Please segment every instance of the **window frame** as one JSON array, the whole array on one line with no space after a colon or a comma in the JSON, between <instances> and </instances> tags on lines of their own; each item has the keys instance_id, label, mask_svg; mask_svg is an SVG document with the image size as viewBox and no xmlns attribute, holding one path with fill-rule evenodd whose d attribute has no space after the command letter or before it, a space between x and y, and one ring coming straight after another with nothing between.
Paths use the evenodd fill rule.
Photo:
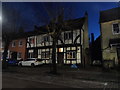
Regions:
<instances>
[{"instance_id":1,"label":"window frame","mask_svg":"<svg viewBox=\"0 0 120 90\"><path fill-rule=\"evenodd\" d=\"M43 36L43 41L46 42L50 42L50 36Z\"/></svg>"},{"instance_id":2,"label":"window frame","mask_svg":"<svg viewBox=\"0 0 120 90\"><path fill-rule=\"evenodd\" d=\"M76 54L77 54L76 50L67 50L66 54L67 54L66 60L67 59L76 59ZM68 52L69 54L72 53L72 57L70 58L68 58ZM75 58L74 56L75 54Z\"/></svg>"},{"instance_id":3,"label":"window frame","mask_svg":"<svg viewBox=\"0 0 120 90\"><path fill-rule=\"evenodd\" d=\"M73 36L73 35L72 31L68 32L65 32L65 40L72 40Z\"/></svg>"},{"instance_id":4,"label":"window frame","mask_svg":"<svg viewBox=\"0 0 120 90\"><path fill-rule=\"evenodd\" d=\"M20 52L17 53L17 58L23 58L22 57L22 53ZM21 57L19 57L19 56L20 56Z\"/></svg>"},{"instance_id":5,"label":"window frame","mask_svg":"<svg viewBox=\"0 0 120 90\"><path fill-rule=\"evenodd\" d=\"M30 44L35 44L35 37L29 37L29 40L28 40Z\"/></svg>"},{"instance_id":6,"label":"window frame","mask_svg":"<svg viewBox=\"0 0 120 90\"><path fill-rule=\"evenodd\" d=\"M15 47L16 45L16 41L12 41L12 47Z\"/></svg>"},{"instance_id":7,"label":"window frame","mask_svg":"<svg viewBox=\"0 0 120 90\"><path fill-rule=\"evenodd\" d=\"M22 46L23 45L23 41L21 40L20 39L19 44L19 46ZM22 43L22 45L20 43L21 41Z\"/></svg>"},{"instance_id":8,"label":"window frame","mask_svg":"<svg viewBox=\"0 0 120 90\"><path fill-rule=\"evenodd\" d=\"M43 51L41 52L41 59L49 59L50 58L50 51ZM43 54L45 54L43 55ZM49 56L47 57L47 56ZM44 57L43 56L44 56Z\"/></svg>"},{"instance_id":9,"label":"window frame","mask_svg":"<svg viewBox=\"0 0 120 90\"><path fill-rule=\"evenodd\" d=\"M113 35L120 34L120 24L119 22L115 22L117 23L112 23L112 31ZM119 32L119 33L116 33L114 30L113 24L114 26L114 24L118 24Z\"/></svg>"}]
</instances>

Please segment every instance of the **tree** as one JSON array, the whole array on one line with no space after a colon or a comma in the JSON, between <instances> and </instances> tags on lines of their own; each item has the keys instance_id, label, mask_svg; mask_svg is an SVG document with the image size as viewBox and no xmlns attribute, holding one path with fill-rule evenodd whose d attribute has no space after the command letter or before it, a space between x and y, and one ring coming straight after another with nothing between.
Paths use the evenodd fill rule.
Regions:
<instances>
[{"instance_id":1,"label":"tree","mask_svg":"<svg viewBox=\"0 0 120 90\"><path fill-rule=\"evenodd\" d=\"M6 61L8 53L8 49L9 45L13 38L14 39L16 35L16 34L12 32L10 33L5 33L3 32L2 38L4 45L3 59L3 65L2 65L4 70L5 69L7 68L7 62Z\"/></svg>"},{"instance_id":2,"label":"tree","mask_svg":"<svg viewBox=\"0 0 120 90\"><path fill-rule=\"evenodd\" d=\"M69 29L73 29L70 27L71 26L67 24L69 23L65 21L64 9L60 4L59 6L57 2L57 5L53 3L47 3L45 7L45 5L43 5L45 10L47 13L49 17L50 18L46 20L45 18L44 20L42 19L43 22L48 22L49 19L50 23L48 23L46 27L47 31L47 34L52 37L53 41L52 46L52 71L50 71L54 74L57 74L57 68L56 59L56 55L57 41L59 40L64 44L61 38L60 37L62 30ZM41 13L38 14L37 12L37 17L40 18L42 17L38 17L42 15L38 15Z\"/></svg>"}]
</instances>

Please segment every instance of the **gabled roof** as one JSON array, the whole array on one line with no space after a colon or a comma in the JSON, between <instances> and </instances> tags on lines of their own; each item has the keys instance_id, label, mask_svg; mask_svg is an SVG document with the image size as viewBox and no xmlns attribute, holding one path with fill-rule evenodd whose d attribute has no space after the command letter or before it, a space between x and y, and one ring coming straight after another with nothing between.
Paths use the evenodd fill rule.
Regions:
<instances>
[{"instance_id":1,"label":"gabled roof","mask_svg":"<svg viewBox=\"0 0 120 90\"><path fill-rule=\"evenodd\" d=\"M118 8L113 8L108 10L102 11L100 13L100 18L99 22L101 23L110 21L115 20L116 20L120 19L120 7L116 7Z\"/></svg>"},{"instance_id":2,"label":"gabled roof","mask_svg":"<svg viewBox=\"0 0 120 90\"><path fill-rule=\"evenodd\" d=\"M70 28L75 30L76 29L81 29L84 24L85 20L85 17L80 18L71 20L64 21L69 24L66 25L70 27Z\"/></svg>"}]
</instances>

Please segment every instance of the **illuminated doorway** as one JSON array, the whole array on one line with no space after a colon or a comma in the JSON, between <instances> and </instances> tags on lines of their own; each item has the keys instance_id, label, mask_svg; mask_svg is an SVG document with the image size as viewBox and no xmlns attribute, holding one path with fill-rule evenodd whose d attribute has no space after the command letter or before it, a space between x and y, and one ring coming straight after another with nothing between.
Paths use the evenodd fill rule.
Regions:
<instances>
[{"instance_id":1,"label":"illuminated doorway","mask_svg":"<svg viewBox=\"0 0 120 90\"><path fill-rule=\"evenodd\" d=\"M63 48L58 48L57 57L58 64L60 65L64 64L64 60L63 62L64 58L64 55Z\"/></svg>"}]
</instances>

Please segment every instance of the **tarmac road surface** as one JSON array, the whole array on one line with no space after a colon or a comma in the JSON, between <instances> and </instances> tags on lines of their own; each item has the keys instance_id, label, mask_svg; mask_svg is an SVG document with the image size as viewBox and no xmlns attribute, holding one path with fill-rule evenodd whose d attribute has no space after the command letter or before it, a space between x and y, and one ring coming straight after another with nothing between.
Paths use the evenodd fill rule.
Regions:
<instances>
[{"instance_id":1,"label":"tarmac road surface","mask_svg":"<svg viewBox=\"0 0 120 90\"><path fill-rule=\"evenodd\" d=\"M32 80L28 80L19 78L11 77L12 78L4 76L3 77L2 84L2 88L70 88L67 86L61 85L57 85L50 83L39 82Z\"/></svg>"},{"instance_id":2,"label":"tarmac road surface","mask_svg":"<svg viewBox=\"0 0 120 90\"><path fill-rule=\"evenodd\" d=\"M100 82L93 81L81 80L72 79L64 78L65 79L59 78L48 76L32 75L34 76L22 74L12 73L10 73L4 72L2 76L2 88L118 88L119 85L116 83Z\"/></svg>"}]
</instances>

